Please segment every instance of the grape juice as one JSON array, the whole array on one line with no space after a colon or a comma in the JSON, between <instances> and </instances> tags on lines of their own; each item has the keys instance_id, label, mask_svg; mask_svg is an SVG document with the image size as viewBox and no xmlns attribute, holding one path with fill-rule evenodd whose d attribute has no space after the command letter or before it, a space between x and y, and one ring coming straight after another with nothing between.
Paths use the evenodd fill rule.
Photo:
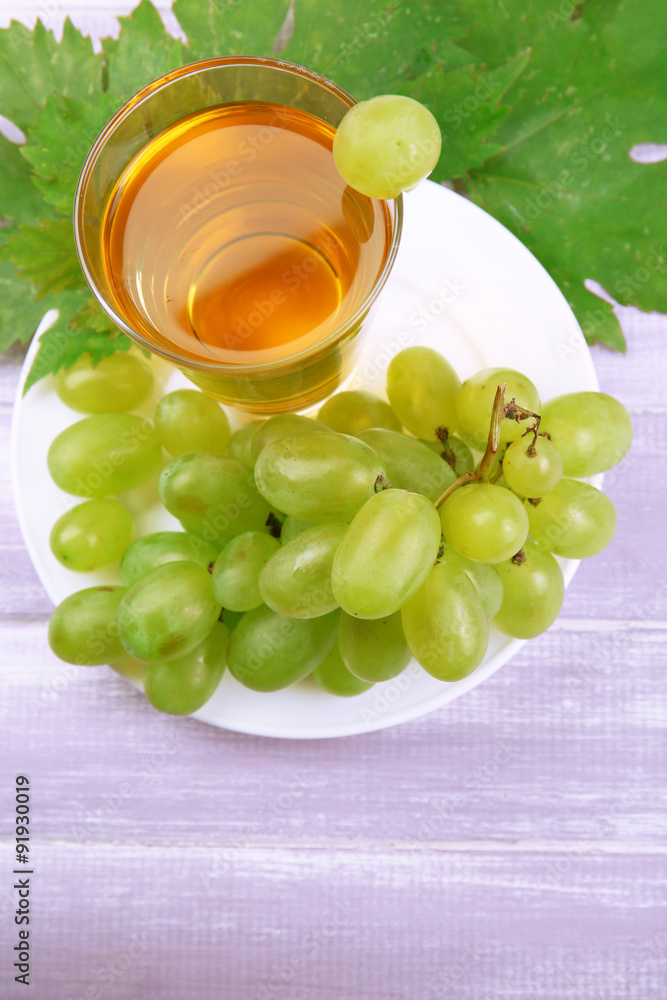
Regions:
<instances>
[{"instance_id":1,"label":"grape juice","mask_svg":"<svg viewBox=\"0 0 667 1000\"><path fill-rule=\"evenodd\" d=\"M178 120L142 149L123 172L106 209L101 233L106 275L118 309L130 325L159 346L173 349L184 359L241 366L276 361L311 350L356 315L380 274L389 250L392 228L385 203L361 195L347 187L335 168L332 155L333 127L308 113L278 104L245 101L211 107Z\"/></svg>"}]
</instances>

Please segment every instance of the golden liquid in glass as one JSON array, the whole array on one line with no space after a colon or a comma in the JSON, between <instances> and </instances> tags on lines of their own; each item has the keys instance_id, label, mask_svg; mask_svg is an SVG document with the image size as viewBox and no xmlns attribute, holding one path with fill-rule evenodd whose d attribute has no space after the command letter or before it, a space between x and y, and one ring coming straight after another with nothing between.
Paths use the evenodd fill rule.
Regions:
<instances>
[{"instance_id":1,"label":"golden liquid in glass","mask_svg":"<svg viewBox=\"0 0 667 1000\"><path fill-rule=\"evenodd\" d=\"M392 229L385 204L348 189L334 166L332 153L333 127L309 114L286 106L260 102L241 102L210 107L177 121L141 150L122 174L106 209L101 232L107 278L118 309L130 325L159 346L173 349L185 360L242 365L278 361L314 347L356 315L374 284L386 260Z\"/></svg>"}]
</instances>

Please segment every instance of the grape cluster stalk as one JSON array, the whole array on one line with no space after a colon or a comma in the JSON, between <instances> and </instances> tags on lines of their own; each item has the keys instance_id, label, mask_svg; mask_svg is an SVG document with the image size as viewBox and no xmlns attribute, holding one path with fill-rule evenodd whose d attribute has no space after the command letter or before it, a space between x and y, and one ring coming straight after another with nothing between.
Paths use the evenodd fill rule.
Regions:
<instances>
[{"instance_id":1,"label":"grape cluster stalk","mask_svg":"<svg viewBox=\"0 0 667 1000\"><path fill-rule=\"evenodd\" d=\"M140 683L153 707L175 715L194 713L214 695L226 670L242 685L259 692L273 692L311 677L329 695L352 698L402 673L414 658L426 672L445 683L460 680L476 669L486 656L490 627L522 640L537 636L553 623L562 605L564 585L558 558L586 558L602 550L614 536L616 518L608 497L583 480L618 463L631 445L630 416L619 401L598 392L572 393L541 403L537 388L525 374L507 368L488 368L462 381L444 357L427 347L410 347L394 356L387 369L386 399L366 391L340 391L324 403L316 418L291 413L246 423L232 434L226 412L216 401L191 388L165 394L149 422L133 413L152 393L151 366L137 354L109 357L95 366L84 358L54 380L59 399L84 416L56 437L48 453L48 468L57 487L82 501L57 520L50 537L53 557L80 575L117 565L118 583L85 587L58 604L49 623L49 644L58 657L79 665L109 664ZM160 501L182 530L153 532L137 539L125 495L156 476Z\"/></svg>"}]
</instances>

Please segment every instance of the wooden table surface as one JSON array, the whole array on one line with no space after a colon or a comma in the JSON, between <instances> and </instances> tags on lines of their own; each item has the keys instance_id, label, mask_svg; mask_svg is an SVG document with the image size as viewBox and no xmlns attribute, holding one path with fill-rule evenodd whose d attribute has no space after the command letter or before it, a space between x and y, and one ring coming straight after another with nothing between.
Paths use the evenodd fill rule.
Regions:
<instances>
[{"instance_id":1,"label":"wooden table surface","mask_svg":"<svg viewBox=\"0 0 667 1000\"><path fill-rule=\"evenodd\" d=\"M629 348L625 358L598 346L592 352L602 389L620 398L632 412L636 438L631 453L604 483L619 515L617 536L605 553L581 565L556 624L474 692L424 719L363 737L297 742L249 737L160 715L106 667L70 678L45 642L51 606L24 548L13 507L9 467L9 432L22 354L10 351L0 367L1 758L0 997L45 1000L390 1000L501 1000L659 1000L667 995L667 843L665 837L667 542L665 527L667 467L667 317L620 310ZM14 776L31 776L33 843L30 993L14 981ZM57 31L66 10L83 29L105 34L114 30L112 11L127 12L132 3L24 3L0 3L3 26L12 14L30 23L40 7Z\"/></svg>"}]
</instances>

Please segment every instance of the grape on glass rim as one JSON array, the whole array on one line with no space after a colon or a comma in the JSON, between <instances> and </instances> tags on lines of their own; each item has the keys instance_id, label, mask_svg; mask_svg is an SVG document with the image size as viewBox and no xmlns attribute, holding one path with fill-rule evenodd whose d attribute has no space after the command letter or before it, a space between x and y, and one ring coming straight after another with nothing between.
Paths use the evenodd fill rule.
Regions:
<instances>
[{"instance_id":1,"label":"grape on glass rim","mask_svg":"<svg viewBox=\"0 0 667 1000\"><path fill-rule=\"evenodd\" d=\"M439 159L442 139L438 123L430 111L414 99L400 95L382 95L354 105L346 114L338 126L333 143L333 154L336 167L346 183L356 190L372 198L387 199L397 198L402 192L413 187L433 170Z\"/></svg>"}]
</instances>

